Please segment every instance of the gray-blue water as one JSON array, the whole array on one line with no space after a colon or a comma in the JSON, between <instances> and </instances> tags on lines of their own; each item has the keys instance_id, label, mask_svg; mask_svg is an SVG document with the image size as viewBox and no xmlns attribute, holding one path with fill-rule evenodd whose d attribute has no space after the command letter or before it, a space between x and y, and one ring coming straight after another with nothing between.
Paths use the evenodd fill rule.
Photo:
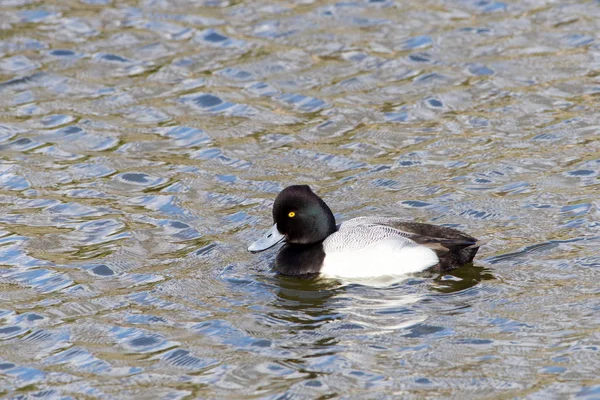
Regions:
<instances>
[{"instance_id":1,"label":"gray-blue water","mask_svg":"<svg viewBox=\"0 0 600 400\"><path fill-rule=\"evenodd\" d=\"M600 399L600 2L592 1L425 0L421 1L226 1L1 0L0 6L0 396L23 399L336 398L458 398ZM441 276L417 276L384 288L277 277L269 269L275 253L248 254L245 247L271 225L270 207L278 191L292 183L307 183L329 203L339 220L362 215L390 215L423 222L455 226L485 241L474 264Z\"/></svg>"}]
</instances>

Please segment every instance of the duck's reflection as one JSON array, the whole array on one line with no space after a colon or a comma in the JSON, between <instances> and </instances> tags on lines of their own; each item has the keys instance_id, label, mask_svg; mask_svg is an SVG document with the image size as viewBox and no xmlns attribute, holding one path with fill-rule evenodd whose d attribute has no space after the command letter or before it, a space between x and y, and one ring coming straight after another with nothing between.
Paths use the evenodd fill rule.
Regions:
<instances>
[{"instance_id":1,"label":"duck's reflection","mask_svg":"<svg viewBox=\"0 0 600 400\"><path fill-rule=\"evenodd\" d=\"M445 293L454 293L469 289L480 283L481 281L494 280L495 278L489 269L472 264L468 264L446 273L435 278L433 281L432 289L438 292Z\"/></svg>"},{"instance_id":2,"label":"duck's reflection","mask_svg":"<svg viewBox=\"0 0 600 400\"><path fill-rule=\"evenodd\" d=\"M486 268L469 264L441 275L430 273L426 273L378 282L375 286L367 282L351 282L315 276L301 278L281 275L264 275L259 279L271 289L274 294L268 305L268 315L279 324L288 326L288 333L300 341L307 340L318 347L327 346L335 346L343 336L351 331L365 335L376 335L382 333L407 329L424 323L441 305L448 306L447 299L436 301L435 293L444 294L457 294L464 291L468 299L467 292L482 281L495 279L491 272ZM316 335L310 340L306 335ZM439 304L432 308L432 301ZM461 296L461 303L466 300Z\"/></svg>"},{"instance_id":3,"label":"duck's reflection","mask_svg":"<svg viewBox=\"0 0 600 400\"><path fill-rule=\"evenodd\" d=\"M335 314L335 300L343 296L346 291L346 287L336 280L317 276L305 277L300 278L280 275L274 275L266 279L277 288L276 292L277 296L273 301L275 306L282 309L304 312L310 319L315 318L320 319L325 316ZM292 322L300 322L298 321L289 321Z\"/></svg>"}]
</instances>

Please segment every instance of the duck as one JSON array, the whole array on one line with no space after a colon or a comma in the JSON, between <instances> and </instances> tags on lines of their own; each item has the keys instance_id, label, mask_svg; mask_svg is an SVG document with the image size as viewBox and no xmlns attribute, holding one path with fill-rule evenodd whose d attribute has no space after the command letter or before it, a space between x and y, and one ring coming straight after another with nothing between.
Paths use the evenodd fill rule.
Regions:
<instances>
[{"instance_id":1,"label":"duck","mask_svg":"<svg viewBox=\"0 0 600 400\"><path fill-rule=\"evenodd\" d=\"M480 242L473 237L453 228L423 223L405 221L399 218L379 216L366 216L354 218L338 224L329 206L307 185L293 185L285 188L277 196L274 202L272 212L274 224L265 234L248 247L250 253L259 253L280 243L284 243L277 255L273 266L277 274L293 276L309 276L322 275L341 278L366 278L405 275L424 271L445 272L472 262L479 248Z\"/></svg>"}]
</instances>

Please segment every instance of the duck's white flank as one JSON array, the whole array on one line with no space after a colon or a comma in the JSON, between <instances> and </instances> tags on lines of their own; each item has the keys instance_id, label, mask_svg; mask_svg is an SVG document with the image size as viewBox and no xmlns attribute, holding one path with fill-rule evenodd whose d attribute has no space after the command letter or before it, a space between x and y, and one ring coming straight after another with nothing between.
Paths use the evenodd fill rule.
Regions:
<instances>
[{"instance_id":1,"label":"duck's white flank","mask_svg":"<svg viewBox=\"0 0 600 400\"><path fill-rule=\"evenodd\" d=\"M406 237L406 233L390 227L369 223L359 223L353 219L345 223L341 224L338 231L329 236L323 243L325 258L320 273L331 276L350 278L372 277L386 275L402 275L422 271L438 263L439 259L433 250L418 244Z\"/></svg>"}]
</instances>

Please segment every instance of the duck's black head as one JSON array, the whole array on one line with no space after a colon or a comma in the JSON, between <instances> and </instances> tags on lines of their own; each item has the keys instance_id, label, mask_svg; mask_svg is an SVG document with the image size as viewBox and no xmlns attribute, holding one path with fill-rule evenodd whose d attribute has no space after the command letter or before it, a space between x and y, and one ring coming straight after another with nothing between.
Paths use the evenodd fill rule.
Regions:
<instances>
[{"instance_id":1,"label":"duck's black head","mask_svg":"<svg viewBox=\"0 0 600 400\"><path fill-rule=\"evenodd\" d=\"M286 188L279 193L274 202L273 213L274 226L260 239L253 243L247 250L254 252L258 252L266 249L282 241L294 244L308 244L321 242L336 230L335 219L333 214L325 202L314 193L308 185L294 185Z\"/></svg>"},{"instance_id":2,"label":"duck's black head","mask_svg":"<svg viewBox=\"0 0 600 400\"><path fill-rule=\"evenodd\" d=\"M307 244L319 242L323 240L336 230L335 219L332 212L325 202L312 191L308 185L294 185L288 187L281 191L275 200L273 208L273 219L279 232L286 236L287 243Z\"/></svg>"}]
</instances>

